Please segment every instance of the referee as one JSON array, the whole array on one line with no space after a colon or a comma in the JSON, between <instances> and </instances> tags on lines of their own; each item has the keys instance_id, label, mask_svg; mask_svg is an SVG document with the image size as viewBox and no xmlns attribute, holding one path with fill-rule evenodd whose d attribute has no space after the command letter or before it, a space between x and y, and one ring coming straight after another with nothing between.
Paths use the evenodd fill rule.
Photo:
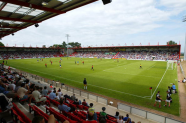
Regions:
<instances>
[{"instance_id":1,"label":"referee","mask_svg":"<svg viewBox=\"0 0 186 123\"><path fill-rule=\"evenodd\" d=\"M83 82L84 86L84 89L88 90L87 89L87 82L85 77Z\"/></svg>"}]
</instances>

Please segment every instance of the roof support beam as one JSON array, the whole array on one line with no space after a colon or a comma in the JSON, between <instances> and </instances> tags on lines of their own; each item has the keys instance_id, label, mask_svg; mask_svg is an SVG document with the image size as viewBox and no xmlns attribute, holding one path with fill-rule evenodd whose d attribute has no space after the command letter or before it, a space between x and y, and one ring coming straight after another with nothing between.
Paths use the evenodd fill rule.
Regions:
<instances>
[{"instance_id":1,"label":"roof support beam","mask_svg":"<svg viewBox=\"0 0 186 123\"><path fill-rule=\"evenodd\" d=\"M14 33L16 31L0 31L0 33Z\"/></svg>"},{"instance_id":2,"label":"roof support beam","mask_svg":"<svg viewBox=\"0 0 186 123\"><path fill-rule=\"evenodd\" d=\"M1 1L9 3L18 5L27 7L41 10L51 12L52 13L61 14L65 13L65 12L58 10L54 9L41 6L35 5L36 4L31 4L26 2L15 0L1 0Z\"/></svg>"},{"instance_id":3,"label":"roof support beam","mask_svg":"<svg viewBox=\"0 0 186 123\"><path fill-rule=\"evenodd\" d=\"M4 4L3 2L1 8L0 6L0 11L5 7L7 3L4 2Z\"/></svg>"},{"instance_id":4,"label":"roof support beam","mask_svg":"<svg viewBox=\"0 0 186 123\"><path fill-rule=\"evenodd\" d=\"M97 1L99 0L93 0L91 1L90 1L81 5L75 7L71 9L67 10L67 12L75 9L86 5ZM70 5L62 9L64 9L74 5L73 3L72 5ZM79 2L81 1L77 1L77 5ZM76 4L76 3L75 2L75 4Z\"/></svg>"},{"instance_id":5,"label":"roof support beam","mask_svg":"<svg viewBox=\"0 0 186 123\"><path fill-rule=\"evenodd\" d=\"M42 21L35 21L22 19L14 18L4 17L0 17L0 19L14 21L18 21L32 23L40 23Z\"/></svg>"},{"instance_id":6,"label":"roof support beam","mask_svg":"<svg viewBox=\"0 0 186 123\"><path fill-rule=\"evenodd\" d=\"M24 29L24 27L19 27L7 26L3 26L0 28L6 28L19 29Z\"/></svg>"}]
</instances>

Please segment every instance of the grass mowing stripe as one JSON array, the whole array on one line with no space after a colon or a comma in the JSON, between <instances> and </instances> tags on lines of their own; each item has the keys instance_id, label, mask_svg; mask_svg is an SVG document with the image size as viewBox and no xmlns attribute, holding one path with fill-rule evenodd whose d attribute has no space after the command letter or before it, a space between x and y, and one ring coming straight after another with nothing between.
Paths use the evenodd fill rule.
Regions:
<instances>
[{"instance_id":1,"label":"grass mowing stripe","mask_svg":"<svg viewBox=\"0 0 186 123\"><path fill-rule=\"evenodd\" d=\"M136 74L130 74L117 72L111 71L106 71L104 72L109 72L114 73L127 75L136 76L148 77L153 78L159 78L161 77L148 76Z\"/></svg>"}]
</instances>

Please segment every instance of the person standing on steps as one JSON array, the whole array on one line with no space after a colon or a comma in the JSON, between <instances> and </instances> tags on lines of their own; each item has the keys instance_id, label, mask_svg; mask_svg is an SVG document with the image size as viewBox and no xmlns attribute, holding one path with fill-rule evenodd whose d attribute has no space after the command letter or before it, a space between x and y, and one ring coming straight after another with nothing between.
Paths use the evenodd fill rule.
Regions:
<instances>
[{"instance_id":1,"label":"person standing on steps","mask_svg":"<svg viewBox=\"0 0 186 123\"><path fill-rule=\"evenodd\" d=\"M84 89L88 90L87 89L87 82L85 77L83 82L84 86Z\"/></svg>"}]
</instances>

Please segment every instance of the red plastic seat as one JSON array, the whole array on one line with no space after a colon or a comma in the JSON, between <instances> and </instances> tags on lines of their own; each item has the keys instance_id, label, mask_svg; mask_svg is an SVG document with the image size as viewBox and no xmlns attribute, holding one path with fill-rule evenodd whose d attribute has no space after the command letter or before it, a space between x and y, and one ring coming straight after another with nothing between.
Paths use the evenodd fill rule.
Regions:
<instances>
[{"instance_id":1,"label":"red plastic seat","mask_svg":"<svg viewBox=\"0 0 186 123\"><path fill-rule=\"evenodd\" d=\"M84 121L81 123L99 123L95 120L91 121Z\"/></svg>"},{"instance_id":2,"label":"red plastic seat","mask_svg":"<svg viewBox=\"0 0 186 123\"><path fill-rule=\"evenodd\" d=\"M21 110L17 107L18 106L14 104L16 103L13 103L13 107L11 109L13 114L11 115L15 114L13 115L16 115L19 120L23 123L31 123L32 122ZM17 122L17 121L16 120L16 122Z\"/></svg>"},{"instance_id":3,"label":"red plastic seat","mask_svg":"<svg viewBox=\"0 0 186 123\"><path fill-rule=\"evenodd\" d=\"M83 109L87 111L88 111L89 107L87 106L83 106Z\"/></svg>"}]
</instances>

